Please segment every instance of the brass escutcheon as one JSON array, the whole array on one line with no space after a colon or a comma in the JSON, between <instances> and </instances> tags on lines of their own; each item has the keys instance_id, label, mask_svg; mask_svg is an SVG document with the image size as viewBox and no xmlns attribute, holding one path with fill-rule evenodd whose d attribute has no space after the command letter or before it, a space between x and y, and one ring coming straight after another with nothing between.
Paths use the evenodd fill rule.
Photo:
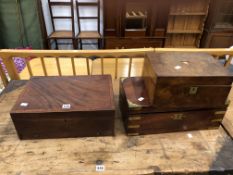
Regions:
<instances>
[{"instance_id":1,"label":"brass escutcheon","mask_svg":"<svg viewBox=\"0 0 233 175\"><path fill-rule=\"evenodd\" d=\"M196 87L192 86L191 88L190 86L189 93L190 95L194 95L197 94L198 87Z\"/></svg>"}]
</instances>

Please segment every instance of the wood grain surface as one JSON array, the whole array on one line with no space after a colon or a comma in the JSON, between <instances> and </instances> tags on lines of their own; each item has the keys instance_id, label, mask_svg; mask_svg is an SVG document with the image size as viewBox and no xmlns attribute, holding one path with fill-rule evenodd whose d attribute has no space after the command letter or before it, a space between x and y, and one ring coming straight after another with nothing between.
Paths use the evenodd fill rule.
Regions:
<instances>
[{"instance_id":1,"label":"wood grain surface","mask_svg":"<svg viewBox=\"0 0 233 175\"><path fill-rule=\"evenodd\" d=\"M211 109L212 106L208 106L209 108L205 109L185 110L182 108L177 108L173 111L170 111L170 108L164 108L160 109L160 108L152 104L147 92L145 85L145 77L134 77L132 78L127 78L122 81L121 80L120 98L120 107L122 112L122 116L124 120L124 124L128 135L132 135L155 134L169 132L184 131L206 129L210 129L214 128L219 127L226 112L226 107L219 108L215 108ZM172 93L174 95L167 99L167 103L175 101L177 93ZM202 98L206 98L203 94ZM221 103L225 104L225 100ZM187 101L189 99L183 99ZM177 102L179 105L179 101L176 101ZM219 101L216 102L219 103Z\"/></svg>"},{"instance_id":2,"label":"wood grain surface","mask_svg":"<svg viewBox=\"0 0 233 175\"><path fill-rule=\"evenodd\" d=\"M233 73L228 69L224 68L222 64L211 56L203 53L156 53L149 53L144 66L143 76L147 77L147 79L151 78L153 83L150 83L145 80L146 87L149 96L154 106L158 109L165 111L189 110L217 108L223 108L227 106L227 98L230 91L233 80Z\"/></svg>"},{"instance_id":3,"label":"wood grain surface","mask_svg":"<svg viewBox=\"0 0 233 175\"><path fill-rule=\"evenodd\" d=\"M22 93L10 113L24 113L59 112L82 111L114 110L115 106L113 96L112 80L110 75L95 75L93 76L67 76L61 77L57 76L41 77L33 77L27 84L25 89ZM62 104L70 104L70 109L62 109ZM28 103L28 107L22 107L20 103Z\"/></svg>"},{"instance_id":4,"label":"wood grain surface","mask_svg":"<svg viewBox=\"0 0 233 175\"><path fill-rule=\"evenodd\" d=\"M114 135L114 121L115 105L112 84L112 80L110 75L97 75L95 76L73 76L57 77L59 76L51 77L34 77L30 79L26 85L25 89L21 94L10 113L12 119L20 139L35 139L56 138L79 137L104 136ZM26 104L26 106L22 106L22 104ZM68 105L68 107L63 108Z\"/></svg>"},{"instance_id":5,"label":"wood grain surface","mask_svg":"<svg viewBox=\"0 0 233 175\"><path fill-rule=\"evenodd\" d=\"M119 113L117 113L116 118L115 137L82 138L60 139L30 140L20 141L17 137L13 124L10 118L9 112L17 98L24 88L22 81L12 81L0 98L0 175L43 175L47 174L54 175L69 175L116 174L116 175L135 174L206 174L210 173L215 174L233 174L233 141L222 128L215 130L204 130L189 132L184 132L165 134L160 134L143 136L127 137L125 134ZM96 160L102 160L106 170L102 173L96 173L95 168ZM230 107L228 117L233 116L232 106Z\"/></svg>"},{"instance_id":6,"label":"wood grain surface","mask_svg":"<svg viewBox=\"0 0 233 175\"><path fill-rule=\"evenodd\" d=\"M222 66L222 64L216 59L210 55L206 53L178 53L174 52L160 53L152 53L152 52L147 54L149 61L152 65L152 67L157 76L162 77L204 77L202 76L211 77L233 77L232 73ZM175 66L180 66L178 67Z\"/></svg>"}]
</instances>

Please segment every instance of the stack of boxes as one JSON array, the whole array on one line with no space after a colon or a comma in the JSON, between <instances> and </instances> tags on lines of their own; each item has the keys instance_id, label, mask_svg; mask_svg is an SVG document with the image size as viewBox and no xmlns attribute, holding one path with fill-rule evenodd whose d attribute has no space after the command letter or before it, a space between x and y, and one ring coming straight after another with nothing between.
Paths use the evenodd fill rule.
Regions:
<instances>
[{"instance_id":1,"label":"stack of boxes","mask_svg":"<svg viewBox=\"0 0 233 175\"><path fill-rule=\"evenodd\" d=\"M181 131L203 129L209 129L219 127L224 116L228 103L229 103L227 99L233 79L233 74L220 63L210 55L202 53L180 53L148 53L144 64L143 77L138 77L122 78L120 84L120 106L125 127L128 135L133 135L150 134Z\"/></svg>"}]
</instances>

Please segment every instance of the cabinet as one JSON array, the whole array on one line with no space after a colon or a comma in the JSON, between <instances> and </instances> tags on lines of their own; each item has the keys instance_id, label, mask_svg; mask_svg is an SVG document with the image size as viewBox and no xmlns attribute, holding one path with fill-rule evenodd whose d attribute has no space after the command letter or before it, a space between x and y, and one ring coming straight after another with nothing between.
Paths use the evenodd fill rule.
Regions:
<instances>
[{"instance_id":1,"label":"cabinet","mask_svg":"<svg viewBox=\"0 0 233 175\"><path fill-rule=\"evenodd\" d=\"M204 47L219 48L232 46L233 44L233 8L232 10L233 4L233 0L212 0L210 4L210 8L209 13L205 27L205 29L201 44L203 48Z\"/></svg>"},{"instance_id":2,"label":"cabinet","mask_svg":"<svg viewBox=\"0 0 233 175\"><path fill-rule=\"evenodd\" d=\"M117 0L119 1L104 0L104 34L105 48L109 49L120 48L124 47L125 48L162 47L199 47L201 38L203 33L204 25L208 12L210 0L143 0L145 1L137 0Z\"/></svg>"}]
</instances>

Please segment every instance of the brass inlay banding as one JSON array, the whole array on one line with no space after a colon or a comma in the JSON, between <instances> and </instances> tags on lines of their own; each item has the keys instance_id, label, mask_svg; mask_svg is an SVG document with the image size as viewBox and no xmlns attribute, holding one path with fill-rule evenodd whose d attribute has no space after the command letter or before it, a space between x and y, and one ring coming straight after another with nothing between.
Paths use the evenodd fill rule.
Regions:
<instances>
[{"instance_id":1,"label":"brass inlay banding","mask_svg":"<svg viewBox=\"0 0 233 175\"><path fill-rule=\"evenodd\" d=\"M183 120L186 116L184 114L180 113L181 114L175 114L172 116L170 117L174 120Z\"/></svg>"},{"instance_id":2,"label":"brass inlay banding","mask_svg":"<svg viewBox=\"0 0 233 175\"><path fill-rule=\"evenodd\" d=\"M223 119L222 118L220 119L214 119L210 121L212 122L222 122Z\"/></svg>"},{"instance_id":3,"label":"brass inlay banding","mask_svg":"<svg viewBox=\"0 0 233 175\"><path fill-rule=\"evenodd\" d=\"M128 125L128 128L131 129L140 128L140 125Z\"/></svg>"},{"instance_id":4,"label":"brass inlay banding","mask_svg":"<svg viewBox=\"0 0 233 175\"><path fill-rule=\"evenodd\" d=\"M213 114L218 115L223 115L227 112L225 111L217 111Z\"/></svg>"},{"instance_id":5,"label":"brass inlay banding","mask_svg":"<svg viewBox=\"0 0 233 175\"><path fill-rule=\"evenodd\" d=\"M210 127L207 129L219 129L219 126L215 127Z\"/></svg>"},{"instance_id":6,"label":"brass inlay banding","mask_svg":"<svg viewBox=\"0 0 233 175\"><path fill-rule=\"evenodd\" d=\"M130 121L141 120L141 116L136 116L134 117L129 117L128 121L129 120Z\"/></svg>"},{"instance_id":7,"label":"brass inlay banding","mask_svg":"<svg viewBox=\"0 0 233 175\"><path fill-rule=\"evenodd\" d=\"M225 102L225 105L228 106L230 105L230 100L228 98Z\"/></svg>"}]
</instances>

